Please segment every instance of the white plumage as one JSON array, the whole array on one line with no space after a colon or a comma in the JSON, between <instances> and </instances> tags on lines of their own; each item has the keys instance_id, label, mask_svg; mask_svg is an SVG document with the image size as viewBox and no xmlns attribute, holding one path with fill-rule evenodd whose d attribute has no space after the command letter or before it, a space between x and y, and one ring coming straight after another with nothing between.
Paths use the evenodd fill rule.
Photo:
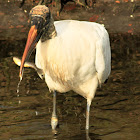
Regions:
<instances>
[{"instance_id":1,"label":"white plumage","mask_svg":"<svg viewBox=\"0 0 140 140\"><path fill-rule=\"evenodd\" d=\"M110 44L108 34L104 27L100 24L83 21L67 20L59 21L54 22L55 28L56 28L57 36L52 39L48 40L44 42L39 41L36 47L36 66L44 71L45 75L45 80L48 86L51 91L66 92L72 90L76 92L89 100L92 100L95 94L96 89L98 85L104 82L108 77L110 73L111 69L111 61Z\"/></svg>"},{"instance_id":2,"label":"white plumage","mask_svg":"<svg viewBox=\"0 0 140 140\"><path fill-rule=\"evenodd\" d=\"M36 42L38 42L36 46L36 56L35 61L36 67L34 64L32 67L31 63L26 63L28 67L31 65L31 67L38 71L39 75L42 73L45 75L45 80L49 88L49 90L54 92L53 105L53 111L51 124L53 129L55 129L57 125L58 120L56 116L56 95L55 90L61 93L66 92L72 90L79 94L87 99L86 127L86 129L89 129L89 115L91 102L95 94L97 87L103 83L108 77L110 73L111 69L111 55L109 37L107 32L105 28L101 25L97 23L83 21L69 20L58 21L54 22L48 7L42 5L38 5L30 11L31 27L29 32L27 41L26 45L22 59L20 69L20 79L22 79L23 72L23 68L26 60L30 55L34 47Z\"/></svg>"}]
</instances>

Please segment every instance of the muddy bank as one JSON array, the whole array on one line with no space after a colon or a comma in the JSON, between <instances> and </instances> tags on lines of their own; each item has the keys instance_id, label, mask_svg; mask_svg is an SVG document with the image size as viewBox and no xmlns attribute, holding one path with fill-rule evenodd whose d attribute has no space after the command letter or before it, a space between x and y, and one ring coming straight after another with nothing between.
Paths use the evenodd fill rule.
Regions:
<instances>
[{"instance_id":1,"label":"muddy bank","mask_svg":"<svg viewBox=\"0 0 140 140\"><path fill-rule=\"evenodd\" d=\"M73 2L68 2L64 7L62 11L58 17L58 14L57 14L60 9L60 3L58 7L58 5L54 3L52 3L48 5L50 8L52 12L53 16L55 20L62 20L67 19L82 20L94 22L97 22L104 25L110 33L119 33L138 34L140 33L140 27L139 29L140 19L140 7L139 9L140 2L136 1L132 2L128 1L118 1L120 2L113 1L115 2L111 1L108 2L100 0L95 3L90 7L88 8L84 6L79 5ZM20 4L19 1L15 1L11 0L2 2L1 0L0 5L0 14L1 18L0 23L0 40L21 40L26 39L28 30L28 14L31 8L37 5L38 1L32 2L27 0L24 5L20 8Z\"/></svg>"}]
</instances>

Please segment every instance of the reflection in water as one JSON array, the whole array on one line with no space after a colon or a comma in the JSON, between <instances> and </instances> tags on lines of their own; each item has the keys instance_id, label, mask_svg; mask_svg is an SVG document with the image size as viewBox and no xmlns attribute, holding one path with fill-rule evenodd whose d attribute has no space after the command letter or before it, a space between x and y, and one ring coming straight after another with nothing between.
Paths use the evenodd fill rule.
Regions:
<instances>
[{"instance_id":1,"label":"reflection in water","mask_svg":"<svg viewBox=\"0 0 140 140\"><path fill-rule=\"evenodd\" d=\"M112 72L107 84L104 84L101 89L98 90L92 103L90 117L90 128L89 133L86 133L85 128L85 113L86 101L80 96L72 92L65 94L58 94L57 103L57 112L59 119L59 128L57 128L57 134L52 133L50 122L52 111L52 94L48 90L44 81L40 79L35 71L27 68L24 72L24 77L20 85L20 91L18 83L19 79L18 75L19 71L19 67L15 65L11 58L14 56L21 56L24 48L25 40L22 45L14 42L9 45L3 47L4 43L0 48L0 117L0 139L24 140L31 139L36 139L59 140L63 139L70 140L82 140L89 139L94 140L107 139L138 139L140 130L140 110L139 111L140 106L139 102L140 98L140 60L139 35L120 35L110 35L112 52ZM15 49L20 45L19 50ZM34 58L32 54L32 61ZM12 47L9 50L8 47Z\"/></svg>"}]
</instances>

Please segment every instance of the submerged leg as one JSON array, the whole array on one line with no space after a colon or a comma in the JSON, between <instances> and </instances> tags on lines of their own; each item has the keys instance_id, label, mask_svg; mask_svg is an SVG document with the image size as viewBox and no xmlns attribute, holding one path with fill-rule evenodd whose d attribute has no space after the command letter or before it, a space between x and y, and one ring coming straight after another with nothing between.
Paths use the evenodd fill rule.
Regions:
<instances>
[{"instance_id":1,"label":"submerged leg","mask_svg":"<svg viewBox=\"0 0 140 140\"><path fill-rule=\"evenodd\" d=\"M91 100L87 100L87 104L86 117L86 130L89 130L89 116L90 110Z\"/></svg>"},{"instance_id":2,"label":"submerged leg","mask_svg":"<svg viewBox=\"0 0 140 140\"><path fill-rule=\"evenodd\" d=\"M57 126L58 122L58 119L56 115L56 92L54 90L53 95L53 109L51 121L51 125L53 130L55 130Z\"/></svg>"}]
</instances>

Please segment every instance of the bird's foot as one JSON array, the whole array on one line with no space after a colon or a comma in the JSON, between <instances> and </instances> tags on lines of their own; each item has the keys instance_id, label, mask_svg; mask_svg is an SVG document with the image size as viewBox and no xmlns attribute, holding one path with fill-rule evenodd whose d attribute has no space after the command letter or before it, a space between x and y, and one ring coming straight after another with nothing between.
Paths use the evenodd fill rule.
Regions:
<instances>
[{"instance_id":1,"label":"bird's foot","mask_svg":"<svg viewBox=\"0 0 140 140\"><path fill-rule=\"evenodd\" d=\"M58 120L57 116L52 116L51 121L51 125L53 130L55 130L58 124Z\"/></svg>"}]
</instances>

